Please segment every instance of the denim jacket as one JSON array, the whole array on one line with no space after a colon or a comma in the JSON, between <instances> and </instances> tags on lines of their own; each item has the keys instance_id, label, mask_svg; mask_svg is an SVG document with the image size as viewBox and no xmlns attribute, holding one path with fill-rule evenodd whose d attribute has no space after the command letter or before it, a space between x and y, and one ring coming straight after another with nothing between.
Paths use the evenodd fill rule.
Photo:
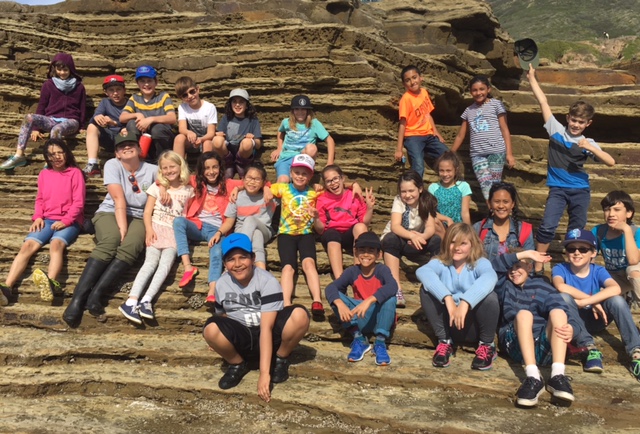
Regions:
<instances>
[{"instance_id":1,"label":"denim jacket","mask_svg":"<svg viewBox=\"0 0 640 434\"><path fill-rule=\"evenodd\" d=\"M493 229L493 220L490 216L482 227L482 221L476 222L473 226L477 234L480 235L482 228L488 229L486 236L483 242L484 246L484 250L487 258L492 262L499 253L500 244L498 234ZM513 219L510 219L510 231L506 241L507 253L512 249L520 247ZM533 231L527 238L522 248L524 250L531 250L535 249L535 246L533 238ZM520 232L522 229L522 222L518 222Z\"/></svg>"}]
</instances>

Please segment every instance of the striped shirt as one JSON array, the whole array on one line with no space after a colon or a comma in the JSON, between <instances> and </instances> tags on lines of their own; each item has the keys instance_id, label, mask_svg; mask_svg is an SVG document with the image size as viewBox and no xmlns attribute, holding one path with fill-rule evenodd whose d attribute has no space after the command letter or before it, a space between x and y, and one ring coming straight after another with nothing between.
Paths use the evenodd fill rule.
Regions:
<instances>
[{"instance_id":1,"label":"striped shirt","mask_svg":"<svg viewBox=\"0 0 640 434\"><path fill-rule=\"evenodd\" d=\"M484 104L480 105L474 102L471 106L467 107L461 116L463 120L467 121L470 133L470 154L472 157L503 153L507 151L499 122L499 116L506 115L506 110L502 102L492 98L488 98Z\"/></svg>"},{"instance_id":2,"label":"striped shirt","mask_svg":"<svg viewBox=\"0 0 640 434\"><path fill-rule=\"evenodd\" d=\"M141 93L133 94L127 102L123 110L129 113L142 113L145 117L162 116L170 112L176 112L172 101L168 93L164 92L160 92L155 94L152 98L147 101L142 95Z\"/></svg>"}]
</instances>

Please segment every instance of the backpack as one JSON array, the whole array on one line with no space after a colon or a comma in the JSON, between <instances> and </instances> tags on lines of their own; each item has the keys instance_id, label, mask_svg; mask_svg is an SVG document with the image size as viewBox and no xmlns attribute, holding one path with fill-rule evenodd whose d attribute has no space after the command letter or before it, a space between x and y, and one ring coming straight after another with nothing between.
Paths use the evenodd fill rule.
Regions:
<instances>
[{"instance_id":1,"label":"backpack","mask_svg":"<svg viewBox=\"0 0 640 434\"><path fill-rule=\"evenodd\" d=\"M524 246L524 244L531 233L533 229L532 224L522 221L521 224L521 230L519 236L519 240L520 246ZM481 221L481 230L479 235L480 239L484 242L489 229L484 227L487 219L486 218Z\"/></svg>"},{"instance_id":2,"label":"backpack","mask_svg":"<svg viewBox=\"0 0 640 434\"><path fill-rule=\"evenodd\" d=\"M607 230L608 232L608 227L606 223L598 226L596 233L597 244L597 248L598 252L602 253L602 242L605 238ZM638 227L634 224L629 225L631 226L633 233L634 238Z\"/></svg>"}]
</instances>

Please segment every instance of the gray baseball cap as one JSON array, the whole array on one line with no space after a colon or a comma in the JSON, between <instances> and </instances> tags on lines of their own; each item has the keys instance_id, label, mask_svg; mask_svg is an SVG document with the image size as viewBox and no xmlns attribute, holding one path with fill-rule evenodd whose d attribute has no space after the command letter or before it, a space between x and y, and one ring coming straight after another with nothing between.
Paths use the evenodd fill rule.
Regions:
<instances>
[{"instance_id":1,"label":"gray baseball cap","mask_svg":"<svg viewBox=\"0 0 640 434\"><path fill-rule=\"evenodd\" d=\"M239 89L234 89L230 92L229 99L234 98L232 97L238 96L243 98L247 101L249 101L250 100L248 92L244 89L238 88Z\"/></svg>"}]
</instances>

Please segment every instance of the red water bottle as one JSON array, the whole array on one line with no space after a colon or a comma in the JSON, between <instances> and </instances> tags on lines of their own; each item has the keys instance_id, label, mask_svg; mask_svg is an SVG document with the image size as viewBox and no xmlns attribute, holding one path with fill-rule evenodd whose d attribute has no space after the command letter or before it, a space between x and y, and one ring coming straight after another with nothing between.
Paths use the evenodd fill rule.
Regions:
<instances>
[{"instance_id":1,"label":"red water bottle","mask_svg":"<svg viewBox=\"0 0 640 434\"><path fill-rule=\"evenodd\" d=\"M147 157L152 141L152 136L147 133L143 133L139 140L139 144L141 149L141 156L143 159Z\"/></svg>"}]
</instances>

